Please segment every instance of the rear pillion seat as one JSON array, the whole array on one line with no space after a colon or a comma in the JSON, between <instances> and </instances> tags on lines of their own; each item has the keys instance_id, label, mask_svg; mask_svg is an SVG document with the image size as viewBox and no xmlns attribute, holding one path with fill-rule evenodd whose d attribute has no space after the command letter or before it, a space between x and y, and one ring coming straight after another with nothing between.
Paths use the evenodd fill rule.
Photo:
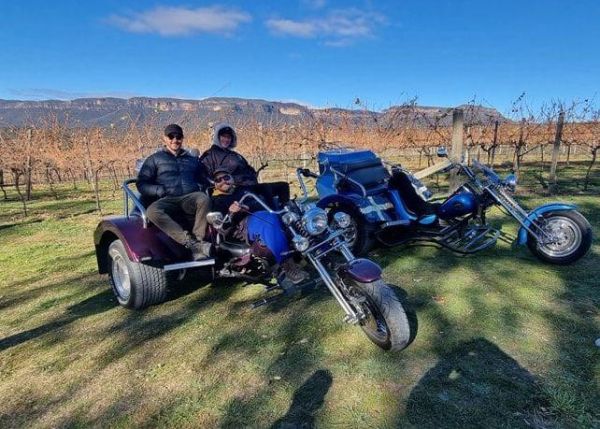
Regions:
<instances>
[{"instance_id":1,"label":"rear pillion seat","mask_svg":"<svg viewBox=\"0 0 600 429\"><path fill-rule=\"evenodd\" d=\"M378 194L386 190L388 181L391 176L379 158L374 158L347 164L339 166L336 170L347 176L349 180L341 179L339 185L342 189L353 188L357 187L352 181L359 183L364 187L368 196Z\"/></svg>"}]
</instances>

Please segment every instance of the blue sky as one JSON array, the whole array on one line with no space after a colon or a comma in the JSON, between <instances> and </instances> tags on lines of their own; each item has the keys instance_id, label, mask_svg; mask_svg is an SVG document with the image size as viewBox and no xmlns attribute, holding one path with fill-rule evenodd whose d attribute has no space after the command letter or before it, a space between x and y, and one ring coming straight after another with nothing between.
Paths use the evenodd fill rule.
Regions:
<instances>
[{"instance_id":1,"label":"blue sky","mask_svg":"<svg viewBox=\"0 0 600 429\"><path fill-rule=\"evenodd\" d=\"M294 101L317 107L353 107L357 98L362 102L358 107L380 110L418 96L418 104L452 106L473 100L505 112L523 91L534 107L546 101L594 98L597 106L600 87L600 1L509 0L505 1L344 1L324 0L182 1L160 0L148 1L0 0L0 99L69 99L90 96L167 96L196 99L215 96Z\"/></svg>"}]
</instances>

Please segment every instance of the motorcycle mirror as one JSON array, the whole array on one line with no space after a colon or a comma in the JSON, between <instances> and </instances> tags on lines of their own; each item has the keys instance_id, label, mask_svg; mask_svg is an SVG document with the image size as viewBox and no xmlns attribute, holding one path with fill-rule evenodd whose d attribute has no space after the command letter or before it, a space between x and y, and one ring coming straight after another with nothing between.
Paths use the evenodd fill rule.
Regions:
<instances>
[{"instance_id":1,"label":"motorcycle mirror","mask_svg":"<svg viewBox=\"0 0 600 429\"><path fill-rule=\"evenodd\" d=\"M222 213L218 212L209 212L207 215L207 222L211 225L218 227L222 225L224 217Z\"/></svg>"},{"instance_id":2,"label":"motorcycle mirror","mask_svg":"<svg viewBox=\"0 0 600 429\"><path fill-rule=\"evenodd\" d=\"M438 147L437 152L437 156L440 157L448 157L448 153L446 147L444 146L440 146L442 147Z\"/></svg>"},{"instance_id":3,"label":"motorcycle mirror","mask_svg":"<svg viewBox=\"0 0 600 429\"><path fill-rule=\"evenodd\" d=\"M518 180L517 181L517 176L514 174L509 174L503 181L506 187L511 190L514 191L516 188Z\"/></svg>"}]
</instances>

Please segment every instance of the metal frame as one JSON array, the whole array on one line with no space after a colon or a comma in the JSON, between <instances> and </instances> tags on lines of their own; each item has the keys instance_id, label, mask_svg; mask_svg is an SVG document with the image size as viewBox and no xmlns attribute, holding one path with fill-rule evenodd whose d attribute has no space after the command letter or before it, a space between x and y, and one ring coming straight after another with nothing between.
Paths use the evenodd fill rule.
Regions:
<instances>
[{"instance_id":1,"label":"metal frame","mask_svg":"<svg viewBox=\"0 0 600 429\"><path fill-rule=\"evenodd\" d=\"M128 179L123 182L122 187L124 194L124 211L125 215L129 220L130 214L129 200L131 200L134 206L139 210L142 220L143 224L143 228L148 228L148 220L145 207L142 204L137 195L133 190L129 188L129 185L133 183L137 183L137 179Z\"/></svg>"},{"instance_id":2,"label":"metal frame","mask_svg":"<svg viewBox=\"0 0 600 429\"><path fill-rule=\"evenodd\" d=\"M484 173L486 179L483 183L469 167L464 164L459 164L462 171L476 184L481 187L481 191L485 191L517 221L527 231L534 236L537 241L544 243L551 240L547 233L539 226L532 222L528 222L529 218L529 213L524 210L519 203L512 198L505 190L502 182L494 171L474 160L474 166ZM490 177L491 173L494 176Z\"/></svg>"},{"instance_id":3,"label":"metal frame","mask_svg":"<svg viewBox=\"0 0 600 429\"><path fill-rule=\"evenodd\" d=\"M346 174L340 172L334 168L330 166L329 165L329 169L334 173L335 181L335 185L337 185L338 181L337 177L338 175L359 187L363 194L363 197L367 198L367 193L366 189L362 184L346 175Z\"/></svg>"}]
</instances>

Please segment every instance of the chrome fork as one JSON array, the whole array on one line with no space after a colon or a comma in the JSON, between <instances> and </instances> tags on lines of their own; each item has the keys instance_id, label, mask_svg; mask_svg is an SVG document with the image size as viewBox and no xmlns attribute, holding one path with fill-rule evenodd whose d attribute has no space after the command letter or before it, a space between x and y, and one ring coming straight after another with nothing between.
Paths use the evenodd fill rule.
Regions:
<instances>
[{"instance_id":1,"label":"chrome fork","mask_svg":"<svg viewBox=\"0 0 600 429\"><path fill-rule=\"evenodd\" d=\"M355 311L337 286L324 265L322 264L321 259L327 252L319 255L315 255L311 252L307 252L305 256L313 265L323 280L328 289L338 302L346 314L344 321L351 324L357 324L360 320L359 314ZM350 262L356 258L354 256L345 243L336 243L336 246L347 262Z\"/></svg>"},{"instance_id":2,"label":"chrome fork","mask_svg":"<svg viewBox=\"0 0 600 429\"><path fill-rule=\"evenodd\" d=\"M505 208L521 225L524 228L535 237L537 241L545 243L546 242L552 241L552 239L541 226L534 222L529 225L525 222L528 218L528 214L513 197L507 194L505 190L496 186L488 185L485 188L498 204Z\"/></svg>"}]
</instances>

